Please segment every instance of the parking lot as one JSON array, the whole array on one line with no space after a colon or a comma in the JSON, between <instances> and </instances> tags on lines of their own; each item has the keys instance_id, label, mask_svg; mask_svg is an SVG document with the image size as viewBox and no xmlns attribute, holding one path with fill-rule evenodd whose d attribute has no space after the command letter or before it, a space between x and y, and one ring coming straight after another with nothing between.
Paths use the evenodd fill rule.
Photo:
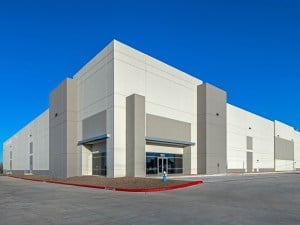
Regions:
<instances>
[{"instance_id":1,"label":"parking lot","mask_svg":"<svg viewBox=\"0 0 300 225\"><path fill-rule=\"evenodd\" d=\"M218 176L206 176L186 179L203 179L205 184L179 190L153 193L127 193L76 187L28 181L6 177L0 177L0 220L2 225L35 224L108 224L133 225L184 224L244 224L275 224L300 225L300 173L272 173L270 174L236 175Z\"/></svg>"}]
</instances>

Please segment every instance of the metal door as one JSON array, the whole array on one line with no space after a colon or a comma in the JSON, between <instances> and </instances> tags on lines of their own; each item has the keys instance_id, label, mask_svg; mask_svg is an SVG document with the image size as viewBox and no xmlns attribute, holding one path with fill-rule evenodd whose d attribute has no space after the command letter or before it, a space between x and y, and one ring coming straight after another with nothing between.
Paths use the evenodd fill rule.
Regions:
<instances>
[{"instance_id":1,"label":"metal door","mask_svg":"<svg viewBox=\"0 0 300 225\"><path fill-rule=\"evenodd\" d=\"M33 155L30 155L29 159L30 163L30 173L33 173Z\"/></svg>"},{"instance_id":2,"label":"metal door","mask_svg":"<svg viewBox=\"0 0 300 225\"><path fill-rule=\"evenodd\" d=\"M247 152L247 170L248 174L249 172L253 172L253 153L251 152Z\"/></svg>"}]
</instances>

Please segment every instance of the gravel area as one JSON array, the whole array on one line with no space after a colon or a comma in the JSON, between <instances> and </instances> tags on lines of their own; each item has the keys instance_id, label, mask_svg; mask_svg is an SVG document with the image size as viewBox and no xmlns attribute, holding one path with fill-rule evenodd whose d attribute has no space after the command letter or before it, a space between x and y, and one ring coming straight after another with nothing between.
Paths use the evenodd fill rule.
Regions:
<instances>
[{"instance_id":1,"label":"gravel area","mask_svg":"<svg viewBox=\"0 0 300 225\"><path fill-rule=\"evenodd\" d=\"M27 175L14 175L14 177L44 181L51 181L76 184L90 185L111 188L123 188L134 189L153 188L170 187L184 184L189 183L189 181L177 180L168 180L165 182L162 181L162 179L148 178L130 178L126 177L120 178L108 178L100 176L80 176L72 177L65 179L60 179L47 176Z\"/></svg>"}]
</instances>

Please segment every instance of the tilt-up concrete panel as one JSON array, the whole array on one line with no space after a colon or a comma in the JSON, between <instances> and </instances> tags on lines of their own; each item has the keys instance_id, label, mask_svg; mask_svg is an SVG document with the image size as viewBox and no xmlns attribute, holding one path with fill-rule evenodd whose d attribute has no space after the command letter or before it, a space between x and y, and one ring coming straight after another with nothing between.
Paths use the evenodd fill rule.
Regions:
<instances>
[{"instance_id":1,"label":"tilt-up concrete panel","mask_svg":"<svg viewBox=\"0 0 300 225\"><path fill-rule=\"evenodd\" d=\"M146 169L145 168L145 108L145 97L135 94L126 97L126 175L130 177L144 177Z\"/></svg>"},{"instance_id":2,"label":"tilt-up concrete panel","mask_svg":"<svg viewBox=\"0 0 300 225\"><path fill-rule=\"evenodd\" d=\"M50 94L49 121L50 136L49 137L49 147L50 175L63 178L77 175L77 165L78 161L77 159L78 155L77 148L77 86L76 81L71 79L67 78Z\"/></svg>"},{"instance_id":3,"label":"tilt-up concrete panel","mask_svg":"<svg viewBox=\"0 0 300 225\"><path fill-rule=\"evenodd\" d=\"M227 97L226 92L213 86L209 84L205 83L206 84L199 85L197 91L197 136L198 164L198 174L207 174L226 173L227 169L226 154L226 105Z\"/></svg>"}]
</instances>

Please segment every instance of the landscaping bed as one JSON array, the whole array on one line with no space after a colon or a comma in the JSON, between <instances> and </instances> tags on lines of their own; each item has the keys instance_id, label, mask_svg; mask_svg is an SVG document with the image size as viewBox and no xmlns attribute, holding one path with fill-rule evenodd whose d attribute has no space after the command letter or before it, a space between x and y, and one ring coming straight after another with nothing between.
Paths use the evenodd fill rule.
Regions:
<instances>
[{"instance_id":1,"label":"landscaping bed","mask_svg":"<svg viewBox=\"0 0 300 225\"><path fill-rule=\"evenodd\" d=\"M12 175L12 177L24 179L29 180L45 182L66 184L78 186L92 187L96 188L116 190L127 191L148 191L146 190L153 191L157 191L168 190L190 186L194 185L199 184L200 180L198 183L188 181L178 180L170 180L170 179L165 182L162 181L162 179L148 178L130 178L126 177L120 178L108 178L100 176L80 176L72 177L64 179L55 178L47 176L27 175Z\"/></svg>"}]
</instances>

